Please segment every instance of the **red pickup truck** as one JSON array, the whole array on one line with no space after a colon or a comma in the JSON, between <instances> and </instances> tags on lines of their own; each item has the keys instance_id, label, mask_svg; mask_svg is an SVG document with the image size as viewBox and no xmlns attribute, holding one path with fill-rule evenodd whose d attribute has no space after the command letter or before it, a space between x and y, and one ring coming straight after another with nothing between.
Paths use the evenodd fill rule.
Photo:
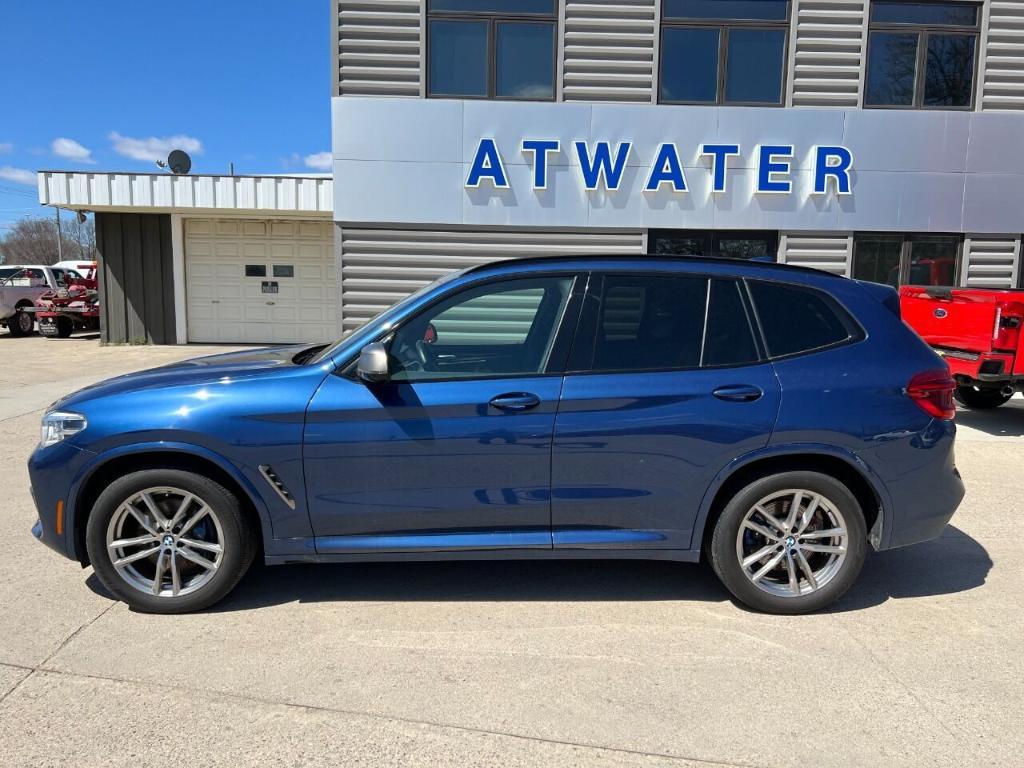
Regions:
<instances>
[{"instance_id":1,"label":"red pickup truck","mask_svg":"<svg viewBox=\"0 0 1024 768\"><path fill-rule=\"evenodd\" d=\"M972 408L993 408L1003 404L1018 390L1024 390L1024 335L1021 328L1024 317L1024 291L1018 290L957 288L926 286L904 286L899 289L902 318L938 353L944 357L958 385L955 395L960 402Z\"/></svg>"}]
</instances>

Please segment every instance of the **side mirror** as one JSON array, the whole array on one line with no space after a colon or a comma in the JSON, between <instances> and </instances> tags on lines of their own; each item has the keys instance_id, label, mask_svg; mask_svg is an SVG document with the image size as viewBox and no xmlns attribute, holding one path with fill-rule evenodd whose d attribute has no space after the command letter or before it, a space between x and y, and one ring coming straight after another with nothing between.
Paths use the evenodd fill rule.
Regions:
<instances>
[{"instance_id":1,"label":"side mirror","mask_svg":"<svg viewBox=\"0 0 1024 768\"><path fill-rule=\"evenodd\" d=\"M357 365L357 373L360 379L366 382L381 382L389 380L388 354L384 345L378 341L365 346L361 349Z\"/></svg>"}]
</instances>

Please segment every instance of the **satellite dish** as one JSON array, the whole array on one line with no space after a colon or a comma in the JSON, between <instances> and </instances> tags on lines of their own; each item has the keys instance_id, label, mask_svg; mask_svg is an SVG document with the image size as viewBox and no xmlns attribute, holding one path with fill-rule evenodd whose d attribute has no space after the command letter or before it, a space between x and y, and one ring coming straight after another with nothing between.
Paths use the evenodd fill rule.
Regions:
<instances>
[{"instance_id":1,"label":"satellite dish","mask_svg":"<svg viewBox=\"0 0 1024 768\"><path fill-rule=\"evenodd\" d=\"M181 150L174 150L169 153L166 165L174 175L179 175L188 174L191 168L191 158L187 153Z\"/></svg>"}]
</instances>

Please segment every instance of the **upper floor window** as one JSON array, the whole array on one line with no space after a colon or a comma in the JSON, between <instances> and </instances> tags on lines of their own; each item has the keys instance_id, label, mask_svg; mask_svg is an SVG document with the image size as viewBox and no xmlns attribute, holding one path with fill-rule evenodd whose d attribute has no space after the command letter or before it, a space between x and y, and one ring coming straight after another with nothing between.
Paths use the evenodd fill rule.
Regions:
<instances>
[{"instance_id":1,"label":"upper floor window","mask_svg":"<svg viewBox=\"0 0 1024 768\"><path fill-rule=\"evenodd\" d=\"M428 96L532 100L553 100L555 95L556 21L556 0L428 0Z\"/></svg>"},{"instance_id":2,"label":"upper floor window","mask_svg":"<svg viewBox=\"0 0 1024 768\"><path fill-rule=\"evenodd\" d=\"M904 108L971 108L973 97L979 29L980 4L941 2L888 2L876 1L871 3L865 98L865 106Z\"/></svg>"},{"instance_id":3,"label":"upper floor window","mask_svg":"<svg viewBox=\"0 0 1024 768\"><path fill-rule=\"evenodd\" d=\"M663 6L660 55L660 102L667 103L782 105L789 18L789 0L664 0Z\"/></svg>"}]
</instances>

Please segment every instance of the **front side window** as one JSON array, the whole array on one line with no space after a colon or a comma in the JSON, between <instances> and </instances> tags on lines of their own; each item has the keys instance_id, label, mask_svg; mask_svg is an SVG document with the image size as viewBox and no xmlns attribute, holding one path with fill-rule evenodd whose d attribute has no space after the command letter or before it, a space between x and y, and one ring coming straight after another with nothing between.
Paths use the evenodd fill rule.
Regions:
<instances>
[{"instance_id":1,"label":"front side window","mask_svg":"<svg viewBox=\"0 0 1024 768\"><path fill-rule=\"evenodd\" d=\"M770 357L779 357L822 349L849 340L854 334L853 322L833 301L818 291L788 284L764 281L749 281L750 290Z\"/></svg>"},{"instance_id":2,"label":"front side window","mask_svg":"<svg viewBox=\"0 0 1024 768\"><path fill-rule=\"evenodd\" d=\"M961 237L956 235L923 235L857 234L854 241L853 278L886 284L896 287L904 284L915 285L952 286L957 284L961 258Z\"/></svg>"},{"instance_id":3,"label":"front side window","mask_svg":"<svg viewBox=\"0 0 1024 768\"><path fill-rule=\"evenodd\" d=\"M938 2L876 2L871 3L865 97L865 106L904 108L970 108L973 102L980 10L980 5L968 3Z\"/></svg>"},{"instance_id":4,"label":"front side window","mask_svg":"<svg viewBox=\"0 0 1024 768\"><path fill-rule=\"evenodd\" d=\"M467 289L423 311L398 329L388 345L391 379L397 381L416 381L471 377L486 377L540 374L546 369L560 321L569 296L573 277L557 276L503 281Z\"/></svg>"},{"instance_id":5,"label":"front side window","mask_svg":"<svg viewBox=\"0 0 1024 768\"><path fill-rule=\"evenodd\" d=\"M783 87L788 29L789 7L787 0L664 0L661 32L660 101L667 103L782 105Z\"/></svg>"},{"instance_id":6,"label":"front side window","mask_svg":"<svg viewBox=\"0 0 1024 768\"><path fill-rule=\"evenodd\" d=\"M553 100L555 95L555 35L556 31L555 0L430 0L428 8L428 96L441 97L480 98L531 100Z\"/></svg>"}]
</instances>

